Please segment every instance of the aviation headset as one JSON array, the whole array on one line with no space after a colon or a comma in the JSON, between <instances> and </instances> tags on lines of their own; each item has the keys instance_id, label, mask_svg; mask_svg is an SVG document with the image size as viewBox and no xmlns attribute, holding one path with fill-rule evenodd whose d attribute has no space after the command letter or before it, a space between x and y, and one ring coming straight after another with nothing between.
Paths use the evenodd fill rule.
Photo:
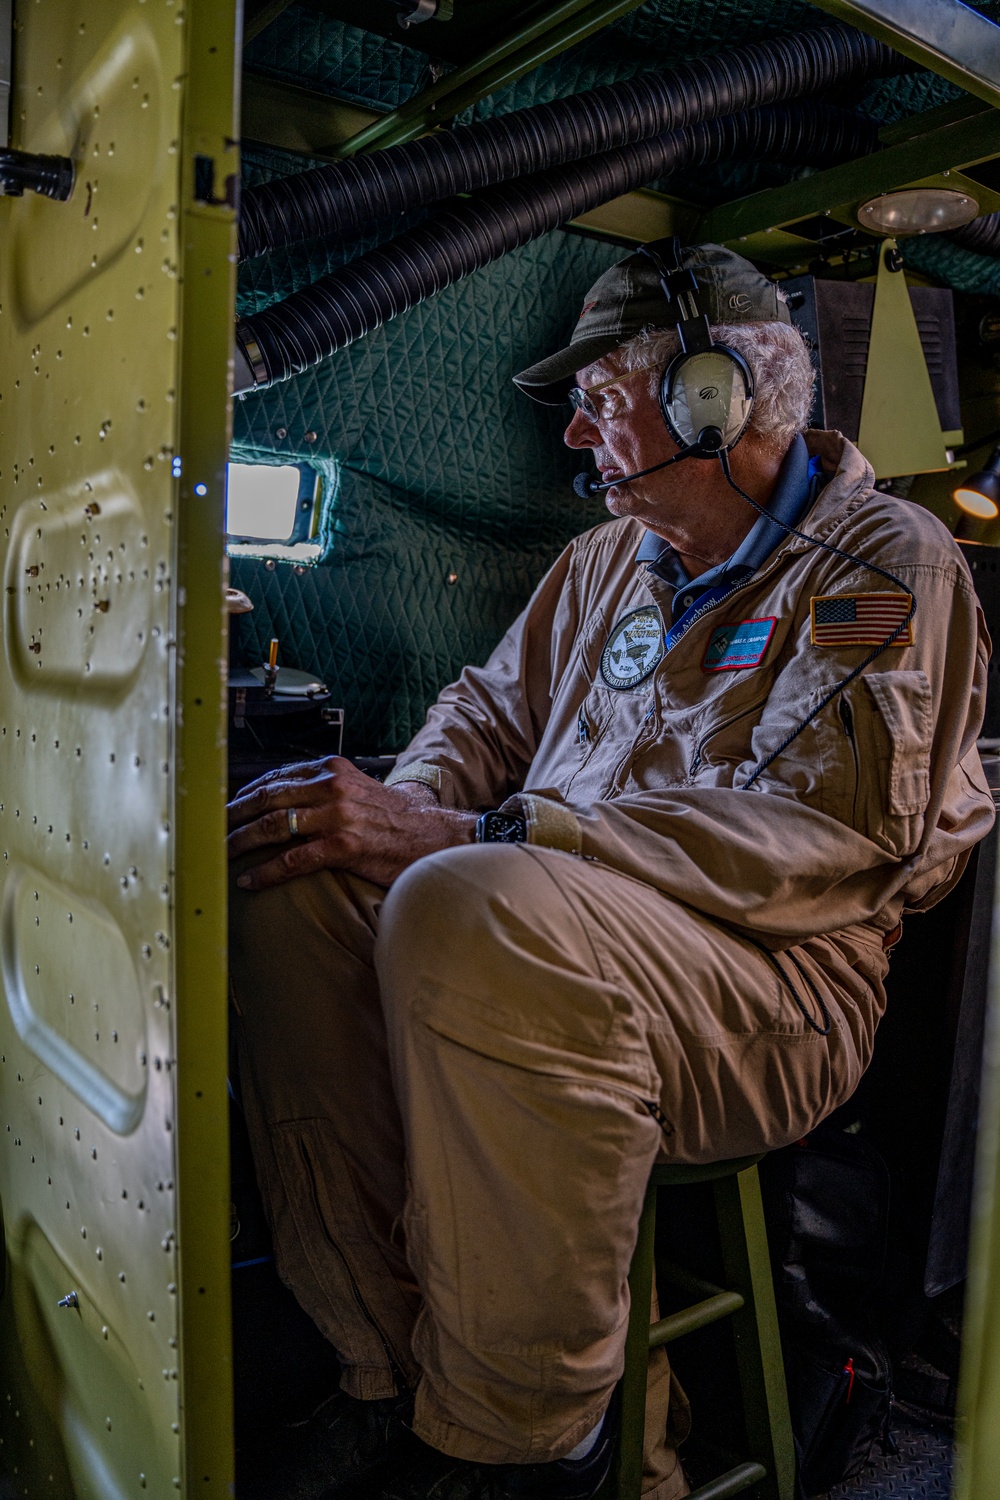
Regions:
<instances>
[{"instance_id":1,"label":"aviation headset","mask_svg":"<svg viewBox=\"0 0 1000 1500\"><path fill-rule=\"evenodd\" d=\"M781 521L746 493L732 476L728 455L747 431L753 412L755 389L753 373L747 361L731 347L713 339L708 318L699 308L697 279L692 268L682 268L680 239L673 237L638 247L638 253L646 255L656 268L667 303L675 309L680 350L663 371L659 389L659 404L664 423L680 451L660 464L613 481L596 483L586 475L578 475L573 487L584 498L627 483L687 458L718 459L729 486L760 515L778 524L785 532L886 580L910 598L908 614L864 660L831 688L808 714L798 722L775 749L756 763L740 790L749 789L794 740L837 696L908 629L917 609L913 591L891 572Z\"/></svg>"},{"instance_id":2,"label":"aviation headset","mask_svg":"<svg viewBox=\"0 0 1000 1500\"><path fill-rule=\"evenodd\" d=\"M680 241L675 237L639 248L654 263L666 300L674 305L679 315L676 326L681 349L662 374L659 391L660 410L669 433L685 455L709 458L729 453L744 435L752 416L754 400L754 377L746 360L732 348L713 339L707 315L699 310L697 281L693 269L680 266Z\"/></svg>"}]
</instances>

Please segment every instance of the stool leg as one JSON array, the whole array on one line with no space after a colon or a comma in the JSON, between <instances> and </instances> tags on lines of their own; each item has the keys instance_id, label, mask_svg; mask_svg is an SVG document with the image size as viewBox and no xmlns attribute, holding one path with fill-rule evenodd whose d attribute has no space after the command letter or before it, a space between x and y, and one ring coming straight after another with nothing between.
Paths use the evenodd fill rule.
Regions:
<instances>
[{"instance_id":1,"label":"stool leg","mask_svg":"<svg viewBox=\"0 0 1000 1500\"><path fill-rule=\"evenodd\" d=\"M641 1493L649 1348L650 1313L654 1271L654 1248L657 1190L651 1183L647 1190L639 1226L638 1238L629 1273L630 1311L625 1351L625 1363L621 1386L621 1427L614 1482L611 1492L612 1500L639 1500Z\"/></svg>"},{"instance_id":2,"label":"stool leg","mask_svg":"<svg viewBox=\"0 0 1000 1500\"><path fill-rule=\"evenodd\" d=\"M795 1477L794 1450L762 1202L757 1170L756 1165L713 1184L722 1244L726 1286L743 1294L746 1304L732 1319L751 1458L766 1467L768 1475L756 1492L762 1500L793 1500Z\"/></svg>"}]
</instances>

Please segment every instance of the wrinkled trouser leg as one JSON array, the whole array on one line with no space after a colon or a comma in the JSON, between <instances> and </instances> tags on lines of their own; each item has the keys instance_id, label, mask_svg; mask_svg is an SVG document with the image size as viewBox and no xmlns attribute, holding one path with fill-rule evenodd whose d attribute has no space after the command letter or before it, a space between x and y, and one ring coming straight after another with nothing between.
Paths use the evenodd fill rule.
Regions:
<instances>
[{"instance_id":1,"label":"wrinkled trouser leg","mask_svg":"<svg viewBox=\"0 0 1000 1500\"><path fill-rule=\"evenodd\" d=\"M384 1025L371 955L384 889L354 877L325 871L252 896L232 886L230 904L230 968L234 1003L238 1013L242 1094L261 1193L272 1229L278 1272L342 1358L344 1389L357 1397L373 1399L394 1394L397 1370L409 1385L419 1374L411 1349L413 1321L420 1299L403 1251L392 1239L392 1228L404 1205L403 1135L389 1072Z\"/></svg>"},{"instance_id":2,"label":"wrinkled trouser leg","mask_svg":"<svg viewBox=\"0 0 1000 1500\"><path fill-rule=\"evenodd\" d=\"M662 1146L673 1159L695 1161L748 1153L795 1139L852 1091L870 1054L884 964L867 937L817 940L796 950L834 1015L827 1039L809 1030L766 959L747 943L647 886L593 863L543 850L486 846L449 851L419 862L394 886L379 917L380 890L361 881L324 873L262 895L233 894L233 983L243 1016L244 1085L258 1170L271 1214L281 1272L347 1361L346 1388L373 1397L392 1390L392 1369L379 1333L409 1379L420 1369L416 1429L432 1444L458 1456L492 1462L543 1461L566 1453L601 1415L620 1372L628 1306L626 1278L648 1169ZM410 1176L406 1259L391 1240L393 1218L403 1203L403 1128ZM643 1488L656 1500L678 1493L662 1447ZM663 1431L668 1383L661 1368L651 1381L650 1433ZM377 959L394 1076L390 1079L372 958L373 933L381 922ZM406 1346L417 1301L407 1261L425 1298L410 1351ZM658 1100L671 1122L664 1138L643 1100Z\"/></svg>"},{"instance_id":3,"label":"wrinkled trouser leg","mask_svg":"<svg viewBox=\"0 0 1000 1500\"><path fill-rule=\"evenodd\" d=\"M650 888L607 868L552 851L521 847L481 846L445 851L413 865L390 891L383 906L376 955L395 1083L405 1132L409 1183L404 1220L408 1256L424 1297L413 1340L421 1371L414 1428L429 1443L455 1456L494 1462L545 1461L567 1452L598 1420L621 1373L628 1308L627 1275L649 1170L660 1152L684 1162L744 1155L796 1139L852 1092L870 1055L885 963L869 946L846 958L834 943L822 939L796 950L833 1016L829 1037L810 1029L768 960L753 945ZM645 1103L658 1100L670 1122L665 1136Z\"/></svg>"}]
</instances>

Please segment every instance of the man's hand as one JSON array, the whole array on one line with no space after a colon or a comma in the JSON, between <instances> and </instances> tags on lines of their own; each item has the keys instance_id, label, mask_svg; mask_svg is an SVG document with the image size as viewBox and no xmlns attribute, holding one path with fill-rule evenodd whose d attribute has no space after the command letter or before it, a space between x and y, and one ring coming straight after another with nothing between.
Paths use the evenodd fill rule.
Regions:
<instances>
[{"instance_id":1,"label":"man's hand","mask_svg":"<svg viewBox=\"0 0 1000 1500\"><path fill-rule=\"evenodd\" d=\"M407 866L426 854L474 840L476 814L442 809L430 789L418 783L403 783L388 789L339 756L292 765L269 773L243 789L229 806L228 854L232 858L271 846L280 846L280 852L240 875L237 883L248 890L260 890L323 868L346 870L388 887Z\"/></svg>"}]
</instances>

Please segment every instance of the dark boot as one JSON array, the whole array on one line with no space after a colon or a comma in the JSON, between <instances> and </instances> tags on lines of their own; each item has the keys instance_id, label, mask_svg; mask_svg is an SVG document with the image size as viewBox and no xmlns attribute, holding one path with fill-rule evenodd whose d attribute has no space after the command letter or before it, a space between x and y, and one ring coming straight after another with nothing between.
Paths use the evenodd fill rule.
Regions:
<instances>
[{"instance_id":1,"label":"dark boot","mask_svg":"<svg viewBox=\"0 0 1000 1500\"><path fill-rule=\"evenodd\" d=\"M474 1463L452 1458L432 1448L411 1435L410 1441L398 1448L382 1469L372 1474L359 1486L349 1485L339 1492L336 1500L594 1500L609 1473L614 1452L617 1424L606 1417L597 1443L583 1459L573 1461L566 1459L531 1465L498 1465Z\"/></svg>"},{"instance_id":2,"label":"dark boot","mask_svg":"<svg viewBox=\"0 0 1000 1500\"><path fill-rule=\"evenodd\" d=\"M379 1400L361 1401L337 1391L306 1420L272 1430L256 1449L237 1454L237 1500L327 1500L340 1496L342 1486L358 1480L362 1487L356 1493L371 1498L377 1491L375 1480L368 1478L394 1459L398 1450L415 1442L410 1428L413 1406L413 1392Z\"/></svg>"}]
</instances>

